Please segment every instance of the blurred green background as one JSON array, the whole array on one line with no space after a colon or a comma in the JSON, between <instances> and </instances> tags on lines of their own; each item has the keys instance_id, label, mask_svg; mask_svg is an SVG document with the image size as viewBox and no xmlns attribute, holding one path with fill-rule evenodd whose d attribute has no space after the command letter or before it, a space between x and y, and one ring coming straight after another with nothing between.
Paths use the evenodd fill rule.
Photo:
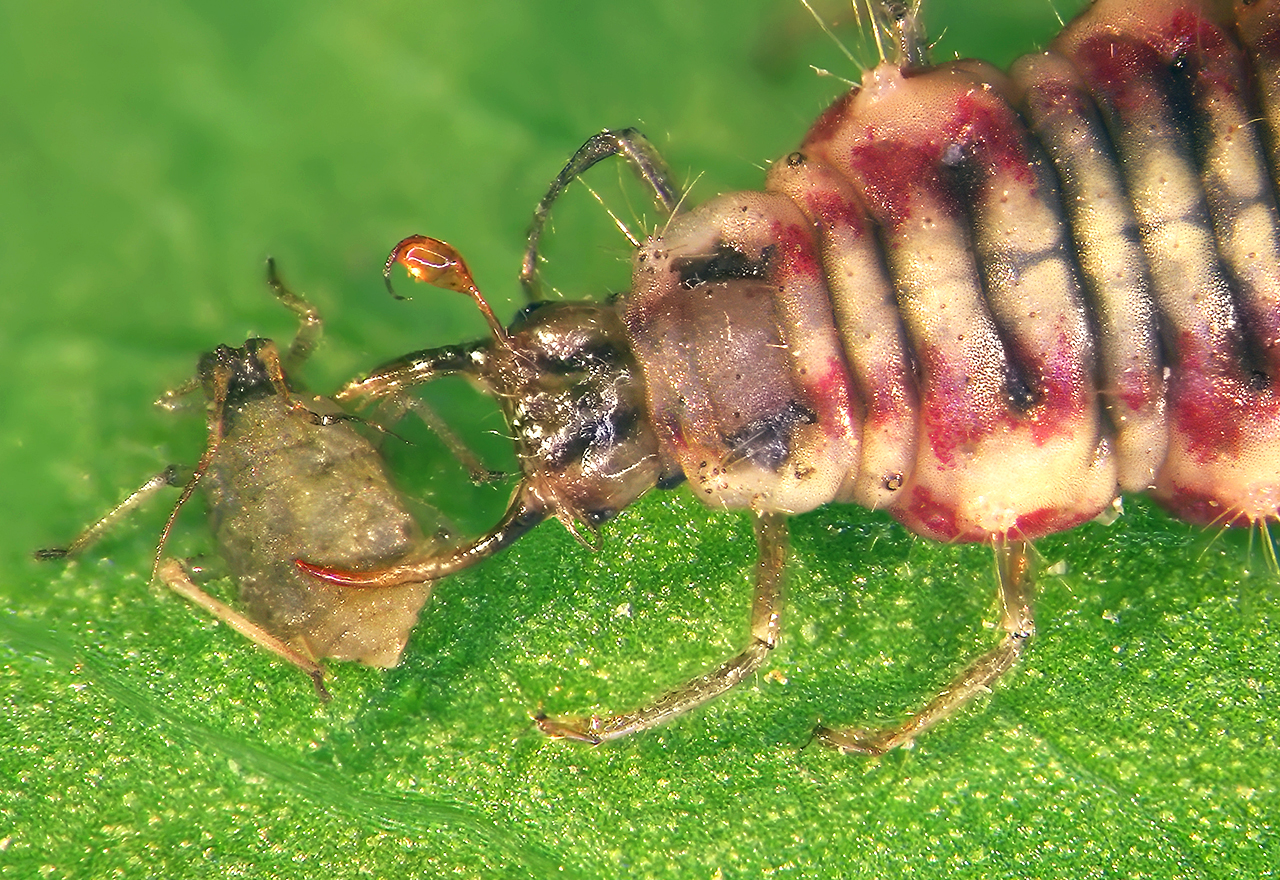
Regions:
<instances>
[{"instance_id":1,"label":"blurred green background","mask_svg":"<svg viewBox=\"0 0 1280 880\"><path fill-rule=\"evenodd\" d=\"M609 526L595 555L550 523L503 556L440 585L396 671L332 664L333 703L319 706L307 680L145 579L165 503L137 517L74 566L34 564L29 551L67 538L169 461L194 462L203 444L200 417L157 413L150 401L190 375L198 352L254 334L289 339L293 320L266 295L261 266L269 253L330 322L306 379L321 391L391 355L478 335L483 324L461 298L419 287L407 304L381 290L380 261L402 235L427 232L456 244L506 319L518 297L514 280L528 216L549 180L586 135L603 127L642 126L699 198L761 183L764 163L790 150L840 86L807 66L857 76L792 0L594 3L220 2L0 3L0 339L11 368L0 386L0 466L7 504L0 546L0 875L17 877L188 876L1086 877L1273 877L1277 866L1277 584L1255 540L1192 529L1131 498L1121 519L1041 541L1040 631L1026 662L987 700L922 740L915 749L868 762L805 746L813 724L891 719L918 705L996 636L991 552L918 541L881 516L842 506L796 519L785 639L764 673L720 701L658 730L595 749L542 739L528 715L626 707L735 651L745 632L752 540L741 517L707 514L682 491L649 497ZM1058 26L1048 0L935 1L929 14L939 57L975 53L1001 62L1043 44ZM550 281L573 296L625 285L627 248L581 189L568 198L548 248ZM472 492L412 448L395 456L427 515L453 501L449 522L483 522L504 491ZM174 550L190 556L212 552L196 505L182 517ZM501 425L466 408L467 426L488 449Z\"/></svg>"}]
</instances>

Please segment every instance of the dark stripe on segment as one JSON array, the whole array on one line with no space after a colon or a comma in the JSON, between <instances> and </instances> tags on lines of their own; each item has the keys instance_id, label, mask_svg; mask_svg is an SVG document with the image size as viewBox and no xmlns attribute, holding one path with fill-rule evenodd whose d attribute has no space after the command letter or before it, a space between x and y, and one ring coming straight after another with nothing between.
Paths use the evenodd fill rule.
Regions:
<instances>
[{"instance_id":1,"label":"dark stripe on segment","mask_svg":"<svg viewBox=\"0 0 1280 880\"><path fill-rule=\"evenodd\" d=\"M1130 198L1118 168L1116 154L1093 101L1072 65L1060 55L1047 53L1022 57L1011 72L1022 91L1020 103L1036 136L1054 164L1091 309L1099 360L1096 382L1116 438L1120 489L1139 492L1150 486L1166 452L1165 384L1150 276Z\"/></svg>"}]
</instances>

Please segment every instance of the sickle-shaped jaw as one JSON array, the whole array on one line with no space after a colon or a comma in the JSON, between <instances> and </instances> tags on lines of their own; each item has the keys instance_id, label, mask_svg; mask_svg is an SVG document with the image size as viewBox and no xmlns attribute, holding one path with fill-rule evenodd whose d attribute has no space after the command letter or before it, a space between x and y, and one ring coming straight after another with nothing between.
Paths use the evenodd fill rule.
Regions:
<instances>
[{"instance_id":1,"label":"sickle-shaped jaw","mask_svg":"<svg viewBox=\"0 0 1280 880\"><path fill-rule=\"evenodd\" d=\"M506 548L548 517L548 512L527 489L527 483L522 482L504 516L492 530L468 544L450 550L386 568L362 572L346 571L319 565L302 560L295 560L295 565L304 573L331 583L358 588L387 587L435 580L465 569Z\"/></svg>"}]
</instances>

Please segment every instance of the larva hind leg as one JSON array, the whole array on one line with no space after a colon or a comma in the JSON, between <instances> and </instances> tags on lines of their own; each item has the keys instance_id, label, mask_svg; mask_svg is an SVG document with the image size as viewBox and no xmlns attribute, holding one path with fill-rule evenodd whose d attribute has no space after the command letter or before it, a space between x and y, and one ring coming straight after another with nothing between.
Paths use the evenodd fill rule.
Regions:
<instances>
[{"instance_id":1,"label":"larva hind leg","mask_svg":"<svg viewBox=\"0 0 1280 880\"><path fill-rule=\"evenodd\" d=\"M955 713L975 697L989 691L991 685L1015 664L1035 631L1031 598L1032 583L1027 542L1017 541L998 545L996 549L1000 599L1003 610L1001 625L1005 635L996 647L976 659L920 711L901 724L882 728L849 728L835 729L820 727L815 731L816 739L846 754L881 755L894 748L911 745L918 736Z\"/></svg>"},{"instance_id":2,"label":"larva hind leg","mask_svg":"<svg viewBox=\"0 0 1280 880\"><path fill-rule=\"evenodd\" d=\"M324 684L324 669L313 659L304 655L233 608L211 596L194 583L182 565L176 559L166 558L159 566L157 575L172 590L205 610L243 636L259 646L298 667L310 677L319 698L327 703L332 697Z\"/></svg>"},{"instance_id":3,"label":"larva hind leg","mask_svg":"<svg viewBox=\"0 0 1280 880\"><path fill-rule=\"evenodd\" d=\"M595 744L659 725L728 691L758 668L779 639L782 598L782 581L788 547L786 521L782 514L755 514L754 525L759 551L752 608L750 641L742 651L713 670L669 691L636 710L611 716L594 716L587 718L537 716L536 720L541 730L552 737L573 739Z\"/></svg>"}]
</instances>

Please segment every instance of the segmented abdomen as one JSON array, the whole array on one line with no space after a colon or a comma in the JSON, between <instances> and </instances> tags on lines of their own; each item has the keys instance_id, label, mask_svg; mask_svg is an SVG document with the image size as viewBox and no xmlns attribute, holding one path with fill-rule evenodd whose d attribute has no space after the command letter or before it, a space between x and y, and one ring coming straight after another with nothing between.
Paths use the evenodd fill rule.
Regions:
<instances>
[{"instance_id":1,"label":"segmented abdomen","mask_svg":"<svg viewBox=\"0 0 1280 880\"><path fill-rule=\"evenodd\" d=\"M1244 523L1276 516L1280 495L1280 252L1273 171L1280 161L1280 0L1231 5L1203 0L1103 0L1070 24L1046 53L1021 58L1007 76L980 62L960 61L917 72L882 64L820 117L799 151L772 166L764 193L732 193L676 219L640 251L624 316L648 386L650 410L663 448L711 505L798 512L838 499L886 509L915 532L942 540L1032 539L1095 517L1119 492L1149 490L1173 512L1192 521Z\"/></svg>"}]
</instances>

